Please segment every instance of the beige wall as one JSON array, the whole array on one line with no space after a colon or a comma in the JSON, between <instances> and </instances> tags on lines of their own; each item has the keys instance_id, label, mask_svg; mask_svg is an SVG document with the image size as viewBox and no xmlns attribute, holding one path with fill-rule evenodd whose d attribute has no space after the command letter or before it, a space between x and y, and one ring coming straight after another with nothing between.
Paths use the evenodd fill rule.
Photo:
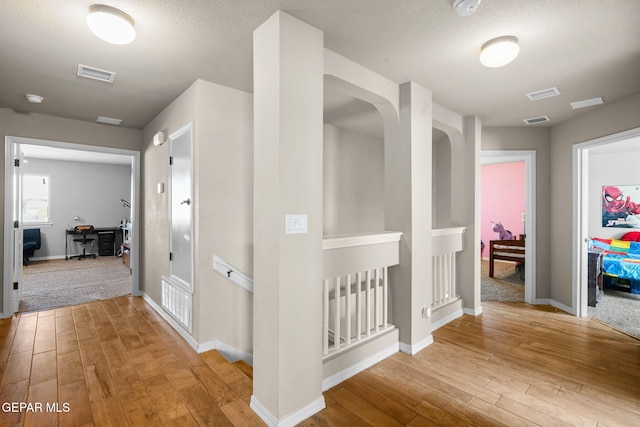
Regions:
<instances>
[{"instance_id":1,"label":"beige wall","mask_svg":"<svg viewBox=\"0 0 640 427\"><path fill-rule=\"evenodd\" d=\"M324 224L323 231L324 235L348 234L384 231L384 140L326 124L324 128L323 197L324 213L323 218Z\"/></svg>"},{"instance_id":2,"label":"beige wall","mask_svg":"<svg viewBox=\"0 0 640 427\"><path fill-rule=\"evenodd\" d=\"M13 136L104 147L134 150L141 150L141 130L125 128L51 116L31 113L18 113L8 108L0 108L0 134L4 136ZM0 186L1 197L4 201L4 149L0 152L0 178L3 182ZM0 247L0 264L4 258L3 247ZM0 210L0 218L4 224L4 210ZM0 234L4 240L4 228L1 229ZM0 300L3 295L0 291Z\"/></svg>"},{"instance_id":3,"label":"beige wall","mask_svg":"<svg viewBox=\"0 0 640 427\"><path fill-rule=\"evenodd\" d=\"M247 275L253 278L253 98L252 94L200 80L195 83L198 95L198 108L194 148L195 170L194 179L195 185L196 215L195 219L196 263L195 273L200 297L197 301L196 314L201 324L197 340L202 343L217 339L244 352L253 353L253 294L213 270L213 254L217 255Z\"/></svg>"},{"instance_id":4,"label":"beige wall","mask_svg":"<svg viewBox=\"0 0 640 427\"><path fill-rule=\"evenodd\" d=\"M551 212L550 245L549 249L551 262L550 266L551 298L570 307L572 303L572 235L573 225L570 207L572 203L572 181L573 177L572 164L572 145L631 129L640 127L640 93L609 105L603 106L565 123L552 127L550 134L550 169L551 175L550 202Z\"/></svg>"},{"instance_id":5,"label":"beige wall","mask_svg":"<svg viewBox=\"0 0 640 427\"><path fill-rule=\"evenodd\" d=\"M169 142L159 146L154 146L152 142L153 136L156 132L163 130L170 135L195 119L197 114L197 95L195 85L192 85L166 108L143 129L142 147L141 188L140 194L141 202L141 220L140 289L157 303L161 304L161 289L160 276L169 274L169 217L168 213L169 183ZM157 183L165 183L165 193L157 194ZM194 336L197 336L197 330L194 325Z\"/></svg>"},{"instance_id":6,"label":"beige wall","mask_svg":"<svg viewBox=\"0 0 640 427\"><path fill-rule=\"evenodd\" d=\"M157 303L161 303L160 275L169 275L169 223L168 192L157 194L157 184L163 182L168 189L169 171L168 165L169 143L156 147L151 142L153 135L160 130L166 130L168 136L190 122L194 124L194 172L194 272L193 337L200 345L217 339L243 352L252 353L252 294L213 270L213 254L217 255L246 274L252 276L253 241L252 234L253 215L252 190L253 165L252 148L253 129L252 122L253 103L251 94L204 81L198 80L144 128L143 204L145 209L143 213L142 290Z\"/></svg>"},{"instance_id":7,"label":"beige wall","mask_svg":"<svg viewBox=\"0 0 640 427\"><path fill-rule=\"evenodd\" d=\"M534 150L536 154L536 226L536 299L542 299L551 298L549 269L550 265L549 249L550 241L549 237L550 227L550 163L549 128L536 127L538 128L529 127L497 128L487 127L482 129L482 150Z\"/></svg>"}]
</instances>

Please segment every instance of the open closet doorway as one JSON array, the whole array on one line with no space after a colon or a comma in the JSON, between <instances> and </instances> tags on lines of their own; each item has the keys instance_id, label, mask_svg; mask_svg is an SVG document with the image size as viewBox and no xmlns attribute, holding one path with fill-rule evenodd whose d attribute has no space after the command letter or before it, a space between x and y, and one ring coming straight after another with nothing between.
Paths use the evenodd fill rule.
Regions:
<instances>
[{"instance_id":1,"label":"open closet doorway","mask_svg":"<svg viewBox=\"0 0 640 427\"><path fill-rule=\"evenodd\" d=\"M8 317L18 311L39 311L126 294L139 295L138 268L138 236L139 152L135 151L27 138L7 136L5 140L5 182L4 261L2 317ZM94 226L85 233L76 231L76 227ZM122 248L126 248L127 256L122 258ZM29 245L30 239L37 242Z\"/></svg>"},{"instance_id":2,"label":"open closet doorway","mask_svg":"<svg viewBox=\"0 0 640 427\"><path fill-rule=\"evenodd\" d=\"M577 316L590 317L640 339L640 290L637 285L640 280L640 276L634 274L636 253L640 248L640 189L640 172L637 167L637 162L640 157L640 128L577 144L573 148L574 235L574 260L573 289L574 305Z\"/></svg>"},{"instance_id":3,"label":"open closet doorway","mask_svg":"<svg viewBox=\"0 0 640 427\"><path fill-rule=\"evenodd\" d=\"M494 276L501 274L507 278L514 278L514 284L504 281L504 292L501 291L500 280L493 281L489 276L491 252L491 240L499 240L507 234L500 232L500 225L495 227L491 222L500 222L505 220L498 218L481 217L482 242L484 246L481 255L486 277L481 277L484 281L485 294L489 293L489 288L493 289L492 285L496 284L495 288L499 291L494 296L489 297L481 292L481 299L489 298L494 300L513 301L522 301L532 304L536 302L535 281L535 162L535 151L521 150L488 150L481 152L481 165L500 165L511 164L523 174L523 188L521 205L525 208L515 213L510 226L510 233L513 238L513 244L494 247ZM502 199L509 200L510 194L503 194ZM482 200L484 205L486 193L482 192ZM519 286L523 286L524 290L517 291ZM520 276L525 282L521 284ZM501 258L507 262L502 262Z\"/></svg>"}]
</instances>

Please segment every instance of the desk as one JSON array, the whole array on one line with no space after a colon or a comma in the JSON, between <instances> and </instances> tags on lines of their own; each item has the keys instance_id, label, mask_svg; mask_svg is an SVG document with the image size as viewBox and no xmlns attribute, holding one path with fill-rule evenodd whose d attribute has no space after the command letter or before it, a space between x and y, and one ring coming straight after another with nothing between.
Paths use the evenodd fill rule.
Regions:
<instances>
[{"instance_id":1,"label":"desk","mask_svg":"<svg viewBox=\"0 0 640 427\"><path fill-rule=\"evenodd\" d=\"M115 256L117 253L116 248L119 248L122 241L122 229L118 227L105 227L103 228L94 228L93 232L86 234L96 235L98 242L98 255L105 256ZM69 260L68 249L69 236L79 236L83 233L76 233L74 229L67 229L65 233L65 260Z\"/></svg>"}]
</instances>

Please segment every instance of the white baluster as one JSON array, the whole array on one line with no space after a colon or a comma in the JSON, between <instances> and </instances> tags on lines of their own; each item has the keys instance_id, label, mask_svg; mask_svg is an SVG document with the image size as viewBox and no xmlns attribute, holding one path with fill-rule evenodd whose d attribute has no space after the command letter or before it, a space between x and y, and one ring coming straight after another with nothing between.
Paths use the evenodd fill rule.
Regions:
<instances>
[{"instance_id":1,"label":"white baluster","mask_svg":"<svg viewBox=\"0 0 640 427\"><path fill-rule=\"evenodd\" d=\"M323 355L327 355L329 346L329 284L329 280L323 280L323 307L324 311L323 316L323 351Z\"/></svg>"},{"instance_id":2,"label":"white baluster","mask_svg":"<svg viewBox=\"0 0 640 427\"><path fill-rule=\"evenodd\" d=\"M457 297L456 282L456 261L455 254L452 254L451 276L451 289L450 293L451 299Z\"/></svg>"},{"instance_id":3,"label":"white baluster","mask_svg":"<svg viewBox=\"0 0 640 427\"><path fill-rule=\"evenodd\" d=\"M340 350L340 319L341 311L340 294L340 290L341 278L337 277L335 280L335 315L334 338L334 350Z\"/></svg>"},{"instance_id":4,"label":"white baluster","mask_svg":"<svg viewBox=\"0 0 640 427\"><path fill-rule=\"evenodd\" d=\"M366 274L366 294L365 292L366 298L366 336L370 336L371 332L371 294L370 290L371 284L371 271L367 269Z\"/></svg>"},{"instance_id":5,"label":"white baluster","mask_svg":"<svg viewBox=\"0 0 640 427\"><path fill-rule=\"evenodd\" d=\"M362 316L363 312L362 307L362 290L361 286L362 282L362 273L358 272L356 275L356 310L357 314L356 321L356 341L360 341L362 334Z\"/></svg>"},{"instance_id":6,"label":"white baluster","mask_svg":"<svg viewBox=\"0 0 640 427\"><path fill-rule=\"evenodd\" d=\"M385 266L383 269L383 327L386 329L388 325L388 272L388 268Z\"/></svg>"},{"instance_id":7,"label":"white baluster","mask_svg":"<svg viewBox=\"0 0 640 427\"><path fill-rule=\"evenodd\" d=\"M352 306L351 301L352 297L351 288L351 276L350 274L346 276L346 290L345 294L346 302L346 312L345 316L346 320L346 345L351 345L351 320L353 315L352 310Z\"/></svg>"},{"instance_id":8,"label":"white baluster","mask_svg":"<svg viewBox=\"0 0 640 427\"><path fill-rule=\"evenodd\" d=\"M380 293L379 295L380 287L380 269L375 269L374 287L375 291L374 292L374 329L376 333L379 332L379 326L381 321L380 314L379 310L381 305L380 302Z\"/></svg>"}]
</instances>

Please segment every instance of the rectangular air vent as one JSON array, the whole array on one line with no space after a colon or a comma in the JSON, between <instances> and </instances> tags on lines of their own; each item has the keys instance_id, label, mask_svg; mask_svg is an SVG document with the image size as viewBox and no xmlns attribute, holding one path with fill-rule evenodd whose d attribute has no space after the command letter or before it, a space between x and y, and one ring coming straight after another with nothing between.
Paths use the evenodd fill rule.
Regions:
<instances>
[{"instance_id":1,"label":"rectangular air vent","mask_svg":"<svg viewBox=\"0 0 640 427\"><path fill-rule=\"evenodd\" d=\"M122 120L122 119L111 118L109 117L99 116L96 120L97 123L107 124L111 125L115 125L117 126L121 124Z\"/></svg>"},{"instance_id":2,"label":"rectangular air vent","mask_svg":"<svg viewBox=\"0 0 640 427\"><path fill-rule=\"evenodd\" d=\"M536 91L528 93L525 95L532 101L534 101L550 97L557 96L561 94L557 87L552 87L554 88L550 88Z\"/></svg>"},{"instance_id":3,"label":"rectangular air vent","mask_svg":"<svg viewBox=\"0 0 640 427\"><path fill-rule=\"evenodd\" d=\"M113 82L117 73L109 71L87 66L82 64L78 64L78 68L77 73L78 76L88 78L105 82L109 83L113 83Z\"/></svg>"},{"instance_id":4,"label":"rectangular air vent","mask_svg":"<svg viewBox=\"0 0 640 427\"><path fill-rule=\"evenodd\" d=\"M578 109L587 107L597 105L603 104L603 98L601 97L595 97L597 98L593 98L585 100L580 101L572 102L570 104L573 109Z\"/></svg>"},{"instance_id":5,"label":"rectangular air vent","mask_svg":"<svg viewBox=\"0 0 640 427\"><path fill-rule=\"evenodd\" d=\"M550 121L550 118L547 116L539 116L541 117L537 117L525 119L524 120L525 123L530 125L539 123L548 122Z\"/></svg>"}]
</instances>

